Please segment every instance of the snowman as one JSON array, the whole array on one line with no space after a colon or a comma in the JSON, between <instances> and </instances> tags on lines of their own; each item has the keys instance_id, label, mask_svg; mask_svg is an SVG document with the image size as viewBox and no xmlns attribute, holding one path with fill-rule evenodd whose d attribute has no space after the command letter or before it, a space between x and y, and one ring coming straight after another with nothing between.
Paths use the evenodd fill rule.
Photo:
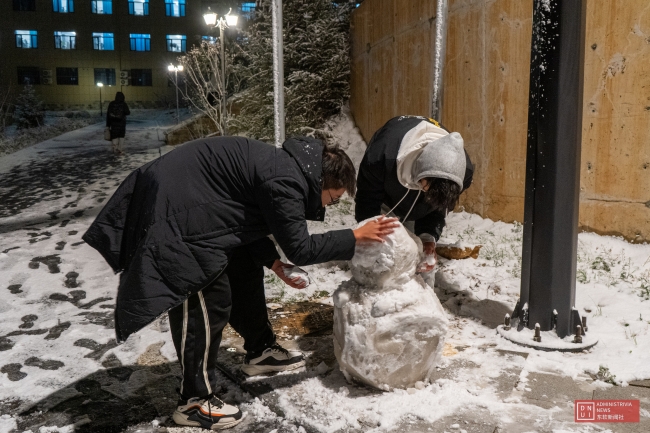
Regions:
<instances>
[{"instance_id":1,"label":"snowman","mask_svg":"<svg viewBox=\"0 0 650 433\"><path fill-rule=\"evenodd\" d=\"M380 389L409 388L427 380L440 359L448 326L446 315L432 288L428 286L416 270L423 257L421 241L400 225L394 232L386 237L384 243L374 242L358 245L350 264L353 278L341 284L334 294L334 349L341 370L348 381L356 381Z\"/></svg>"}]
</instances>

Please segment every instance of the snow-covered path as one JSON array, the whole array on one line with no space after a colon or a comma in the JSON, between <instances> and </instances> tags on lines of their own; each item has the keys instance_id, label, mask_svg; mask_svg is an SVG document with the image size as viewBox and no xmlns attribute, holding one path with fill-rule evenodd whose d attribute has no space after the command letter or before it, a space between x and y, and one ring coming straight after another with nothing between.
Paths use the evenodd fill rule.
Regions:
<instances>
[{"instance_id":1,"label":"snow-covered path","mask_svg":"<svg viewBox=\"0 0 650 433\"><path fill-rule=\"evenodd\" d=\"M333 359L331 335L304 337L283 336L283 329L276 329L284 344L302 348L310 358L307 371L267 379L276 390L257 400L223 378L221 393L228 399L239 404L248 416L235 432L479 432L591 432L608 430L573 423L573 399L633 397L642 401L642 432L650 420L650 388L613 386L603 381L623 383L650 378L650 300L650 247L592 234L581 234L578 267L577 307L589 317L590 331L601 340L590 352L578 354L546 353L520 347L500 338L493 330L517 300L522 226L495 222L465 213L450 214L444 236L453 241L484 245L478 260L441 261L436 280L436 293L445 307L450 329L442 365L422 388L381 392L348 384ZM110 144L102 140L103 125L95 125L57 137L0 159L0 397L0 432L155 432L188 433L200 430L176 428L167 419L176 404L177 363L166 320L162 319L117 347L114 339L113 310L117 279L100 255L82 241L80 237L127 173L171 149L162 146L162 123L150 113L134 117L127 127L126 156L116 157L110 151ZM297 301L331 303L331 293L351 275L345 262L308 266L314 284L304 291L289 289L270 274L266 278L267 299L277 307ZM346 199L328 211L326 223L309 223L314 232L354 225L352 200ZM357 162L363 152L363 143L350 120L344 117L333 127ZM241 341L229 335L222 344L224 352L241 356ZM615 432L635 431L610 424L601 426Z\"/></svg>"},{"instance_id":2,"label":"snow-covered path","mask_svg":"<svg viewBox=\"0 0 650 433\"><path fill-rule=\"evenodd\" d=\"M105 357L106 352L115 347L113 325L113 307L117 279L98 254L80 239L83 234L106 200L129 172L168 150L159 139L163 137L161 126L168 124L169 116L159 112L141 112L128 122L126 154L120 157L112 154L110 143L103 140L103 124L98 124L64 134L0 159L0 288L4 291L0 311L3 320L0 324L0 394L1 406L10 405L22 409L29 405L106 366L122 364L114 355Z\"/></svg>"}]
</instances>

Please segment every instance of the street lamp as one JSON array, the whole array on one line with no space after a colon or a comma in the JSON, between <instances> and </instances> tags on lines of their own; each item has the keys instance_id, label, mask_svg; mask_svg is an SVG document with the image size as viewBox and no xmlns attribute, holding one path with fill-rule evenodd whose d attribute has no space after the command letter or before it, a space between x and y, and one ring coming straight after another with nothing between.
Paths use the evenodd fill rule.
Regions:
<instances>
[{"instance_id":1,"label":"street lamp","mask_svg":"<svg viewBox=\"0 0 650 433\"><path fill-rule=\"evenodd\" d=\"M228 13L220 18L218 18L217 14L210 11L203 15L206 25L214 27L219 27L220 31L221 61L221 66L222 90L221 94L222 106L222 123L223 135L227 135L226 122L226 84L225 65L226 59L225 55L224 34L224 28L233 27L237 25L238 19L237 15L230 15L231 8Z\"/></svg>"},{"instance_id":2,"label":"street lamp","mask_svg":"<svg viewBox=\"0 0 650 433\"><path fill-rule=\"evenodd\" d=\"M98 88L99 87L100 106L100 117L104 116L103 115L102 100L102 92L103 83L101 82L99 82L96 84Z\"/></svg>"},{"instance_id":3,"label":"street lamp","mask_svg":"<svg viewBox=\"0 0 650 433\"><path fill-rule=\"evenodd\" d=\"M179 107L178 88L178 79L177 81L178 76L177 75L179 71L183 72L183 66L181 65L176 66L172 64L171 63L168 67L168 71L173 72L175 73L175 77L176 97L176 107L177 123L179 123Z\"/></svg>"}]
</instances>

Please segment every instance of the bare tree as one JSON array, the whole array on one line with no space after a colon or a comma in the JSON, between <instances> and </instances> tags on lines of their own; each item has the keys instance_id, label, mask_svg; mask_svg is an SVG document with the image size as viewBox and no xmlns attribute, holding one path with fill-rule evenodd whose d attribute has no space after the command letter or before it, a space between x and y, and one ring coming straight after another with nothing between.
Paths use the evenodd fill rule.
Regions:
<instances>
[{"instance_id":1,"label":"bare tree","mask_svg":"<svg viewBox=\"0 0 650 433\"><path fill-rule=\"evenodd\" d=\"M209 118L214 124L219 134L224 135L222 119L225 114L227 119L230 112L230 105L226 104L225 113L220 100L225 91L227 96L229 90L234 93L238 91L241 83L233 74L232 63L233 53L226 48L226 89L223 88L223 81L221 73L221 65L222 57L219 44L202 41L200 46L194 47L178 59L183 66L184 79L186 84L185 88L179 87L179 91L191 106ZM232 48L237 49L236 44L231 44Z\"/></svg>"}]
</instances>

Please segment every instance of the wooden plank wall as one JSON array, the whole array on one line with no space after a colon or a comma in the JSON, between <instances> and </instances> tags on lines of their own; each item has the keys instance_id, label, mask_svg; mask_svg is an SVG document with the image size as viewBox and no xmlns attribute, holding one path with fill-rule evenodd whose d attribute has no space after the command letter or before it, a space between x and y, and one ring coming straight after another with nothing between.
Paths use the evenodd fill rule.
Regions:
<instances>
[{"instance_id":1,"label":"wooden plank wall","mask_svg":"<svg viewBox=\"0 0 650 433\"><path fill-rule=\"evenodd\" d=\"M531 26L533 0L450 0L450 9L442 122L450 129L462 133L467 149L476 165L475 183L462 197L461 204L466 210L497 220L521 222L523 215ZM619 235L636 242L650 241L650 3L646 0L588 0L586 36L580 222L582 229L606 234ZM389 118L403 114L429 115L435 23L435 1L366 0L352 16L353 61L351 109L355 119L366 140Z\"/></svg>"},{"instance_id":2,"label":"wooden plank wall","mask_svg":"<svg viewBox=\"0 0 650 433\"><path fill-rule=\"evenodd\" d=\"M353 13L351 22L352 32L351 98L350 105L357 125L367 142L377 128L393 117L405 113L429 116L430 110L433 55L433 44L435 28L434 22L436 6L435 0L366 0Z\"/></svg>"}]
</instances>

